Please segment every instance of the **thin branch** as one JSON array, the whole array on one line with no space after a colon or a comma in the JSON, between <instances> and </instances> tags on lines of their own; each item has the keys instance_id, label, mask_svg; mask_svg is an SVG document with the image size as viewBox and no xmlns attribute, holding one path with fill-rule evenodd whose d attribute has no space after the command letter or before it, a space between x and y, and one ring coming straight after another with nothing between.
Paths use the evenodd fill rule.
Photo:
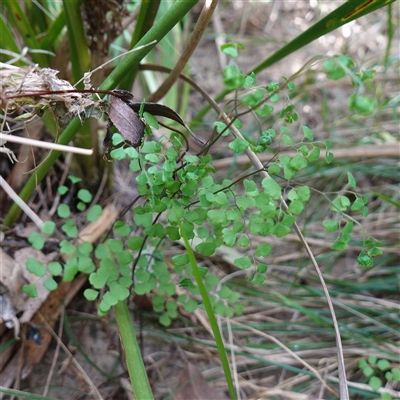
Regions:
<instances>
[{"instance_id":1,"label":"thin branch","mask_svg":"<svg viewBox=\"0 0 400 400\"><path fill-rule=\"evenodd\" d=\"M46 142L12 135L5 134L0 132L0 142L9 142L22 144L58 151L68 152L78 154L87 155L89 156L93 154L93 149L88 149L78 148L73 146L69 146Z\"/></svg>"}]
</instances>

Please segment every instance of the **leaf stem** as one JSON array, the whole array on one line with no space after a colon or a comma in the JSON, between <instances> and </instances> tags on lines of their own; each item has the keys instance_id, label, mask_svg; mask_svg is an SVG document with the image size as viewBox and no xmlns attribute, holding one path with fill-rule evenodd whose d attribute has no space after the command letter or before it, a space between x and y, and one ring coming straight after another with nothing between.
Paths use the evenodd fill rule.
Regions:
<instances>
[{"instance_id":1,"label":"leaf stem","mask_svg":"<svg viewBox=\"0 0 400 400\"><path fill-rule=\"evenodd\" d=\"M135 398L139 400L144 399L149 400L154 399L150 386L144 365L142 357L133 326L126 301L119 301L114 307L116 319L124 352L127 367Z\"/></svg>"},{"instance_id":2,"label":"leaf stem","mask_svg":"<svg viewBox=\"0 0 400 400\"><path fill-rule=\"evenodd\" d=\"M231 399L236 400L237 397L233 383L231 372L227 355L221 334L218 325L210 300L199 270L194 254L182 225L179 223L180 232L183 239L192 270L196 280L203 302L204 307L207 313L217 347L220 357L227 383Z\"/></svg>"}]
</instances>

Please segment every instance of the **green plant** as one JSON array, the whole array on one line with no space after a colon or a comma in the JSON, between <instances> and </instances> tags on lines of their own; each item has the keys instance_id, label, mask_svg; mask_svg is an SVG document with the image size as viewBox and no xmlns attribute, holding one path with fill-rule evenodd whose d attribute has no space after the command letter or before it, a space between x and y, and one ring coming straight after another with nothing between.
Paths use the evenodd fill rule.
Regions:
<instances>
[{"instance_id":1,"label":"green plant","mask_svg":"<svg viewBox=\"0 0 400 400\"><path fill-rule=\"evenodd\" d=\"M60 242L60 251L67 259L63 266L63 279L70 282L79 271L88 274L91 288L85 290L84 295L90 301L98 301L98 315L106 315L112 307L118 307L123 315L132 285L135 293L141 295L156 291L152 299L154 310L160 314L159 322L167 327L178 314L178 307L182 306L187 312L193 312L198 305L199 293L209 316L225 371L230 392L234 392L226 355L215 319L214 314L230 317L242 312L243 306L237 304L240 294L225 284L216 291L218 279L205 268L198 267L190 246L205 257L211 256L222 246L243 248L246 252L232 261L239 269L248 271L250 283L263 284L268 266L267 259L273 250L267 241L253 246L251 237L267 237L272 235L281 238L290 233L298 215L307 207L312 188L295 183L296 175L318 159L321 145L325 146L325 162L333 160L327 143L314 142L312 130L305 126L300 127L302 134L295 142L289 127L297 118L289 96L295 87L291 80L284 78L283 83L272 82L264 88L257 86L255 74L247 77L232 63L224 75L230 77L226 84L235 84L238 91L244 85L244 91L237 94L237 100L245 110L250 109L260 119L274 112L274 104L281 98L286 99L287 104L278 114L279 128L259 132L258 136L231 139L233 126L241 126L239 116L246 113L237 108L233 120L217 121L215 140L230 140L228 147L236 154L244 153L248 149L258 152L264 151L274 142L278 141L297 150L294 156L278 156L276 160L244 178L218 181L212 163L212 158L203 151L196 155L185 153L183 137L173 131L167 140L164 136L157 140L146 139L138 151L127 143L119 133L113 134L110 156L116 160L129 159L129 168L136 176L138 196L132 203L133 221L115 221L112 237L94 247L86 242L72 244L70 240L76 238L79 233L68 206L61 203L57 211L59 217L67 219L61 228L68 239ZM332 199L327 196L331 211L339 218L326 220L323 225L328 232L339 233L332 249L343 251L350 242L354 224L361 224L354 218L368 215L367 197L361 197L351 190L352 201L342 192ZM186 253L173 256L174 273L181 277L178 285L187 292L176 297L176 288L162 251L165 241L184 240ZM361 241L367 249L360 256L360 264L370 266L372 258L380 254L379 244L369 236ZM77 194L76 209L82 213L93 198L87 190L80 189ZM46 267L30 260L26 267L40 277L46 273ZM101 208L97 205L87 212L88 220L93 221L101 214ZM31 234L30 242L39 249L46 241L37 234ZM51 264L47 268L52 275L60 275L60 265ZM349 187L356 188L356 181L352 174L348 173ZM54 290L56 286L53 277L47 288ZM68 189L63 185L58 191L64 195ZM74 183L79 182L73 177L69 178ZM257 177L258 173L264 173L264 177ZM32 293L29 287L26 292Z\"/></svg>"},{"instance_id":2,"label":"green plant","mask_svg":"<svg viewBox=\"0 0 400 400\"><path fill-rule=\"evenodd\" d=\"M400 382L400 369L395 367L390 369L391 364L388 360L384 359L379 359L375 356L371 356L366 359L359 362L358 366L362 371L363 375L368 379L368 383L371 388L375 391L377 391L383 387L384 387L384 381L391 382ZM393 398L391 394L383 391L381 394L381 400L392 400Z\"/></svg>"},{"instance_id":3,"label":"green plant","mask_svg":"<svg viewBox=\"0 0 400 400\"><path fill-rule=\"evenodd\" d=\"M58 208L58 216L66 220L61 229L67 239L60 243L60 253L70 257L63 266L63 280L72 280L79 271L90 274L89 280L94 288L85 290L85 296L89 301L98 299L100 292L104 292L99 302L99 314L104 316L114 305L119 323L127 323L128 315L123 305L133 282L137 294L148 293L154 289L159 292L153 296L154 310L161 313L160 322L168 326L177 315L178 304L191 312L198 306L199 276L203 276L211 305L216 314L231 316L242 311L237 302L240 295L226 284L215 293L218 282L216 277L200 267L197 272L193 259L181 253L172 259L175 272L182 275L180 286L186 290L187 294L176 297L171 275L161 251L164 241L186 239L192 242L195 250L207 257L223 245L244 249L248 252L233 261L238 268L249 271L249 281L259 284L263 283L267 266L267 258L273 250L268 243L252 245L252 236L263 237L270 235L285 237L296 224L296 219L307 207L313 188L293 181L319 158L321 148L325 153L325 160L330 163L333 158L329 142L314 141L312 130L302 125L302 137L298 137L286 127L299 120L289 95L295 88L292 78L283 78L281 83L272 81L264 87L258 86L256 73L243 74L233 62L223 71L226 93L236 91L235 101L228 102L226 110L234 117L215 121L215 141L228 138L228 147L236 154L255 154L268 151L272 142L293 148L296 152L295 157L281 156L244 178L219 180L213 177L212 158L205 153L181 155L184 143L179 135L170 134L168 150L162 141L151 140L144 143L139 152L127 145L112 150L111 155L116 160L130 158L130 170L138 175L139 196L134 207L135 216L133 221L116 221L113 236L95 247L88 243L72 242L79 232L68 206L62 205ZM351 190L326 196L333 214L323 225L326 230L337 235L333 249L343 251L349 245L354 226L361 226L357 219L368 214L368 198ZM346 56L340 56L324 61L324 69L332 80L348 75L358 90L349 98L349 110L360 117L370 115L379 105L374 98L363 93L372 74L369 70L358 75L354 71L355 63ZM317 25L256 68L257 72L317 37L347 22L384 4L380 1L369 4L350 2L331 16L330 24L322 32ZM178 2L175 8L150 31L138 44L161 39L191 6ZM274 107L278 110L278 127L261 130L255 135L241 136L241 116L251 111L263 123L274 116ZM125 76L128 70L135 70L147 50L129 55L100 86L104 89L114 88ZM373 258L382 254L381 243L364 232L360 243L364 247L359 257L360 265L371 267ZM78 61L84 60L86 50L81 37L73 39L69 28L74 76L79 78L87 67L80 66ZM22 191L21 196L26 200L60 154L53 152ZM30 260L26 267L39 276L48 273L54 277L60 276L60 264L56 263L46 266ZM47 33L61 32L64 17L71 25L71 15L78 10L65 7ZM68 143L75 135L80 125L75 119L60 136L60 143ZM83 212L92 200L91 193L82 188L78 195L77 211ZM31 245L39 250L45 243L45 238L34 233L30 238ZM87 221L93 221L101 214L101 207L95 204L87 213ZM236 56L241 45L232 43L221 49L231 56ZM14 206L6 216L5 224L12 224L19 215ZM29 38L29 22L23 21L25 25L14 24ZM348 172L348 187L356 189L355 177ZM38 52L37 60L44 66L49 62L46 56ZM54 278L49 278L47 284L48 290L54 290L57 283ZM43 44L32 42L30 47L47 47L51 41L45 39ZM234 397L232 381L224 363L232 399ZM113 145L121 145L123 138L114 134ZM142 20L148 11L144 1L140 11ZM7 2L9 8L19 14L18 5ZM142 35L138 30L131 41L134 45ZM28 286L24 290L34 296L34 287ZM274 105L280 100L287 103L280 109ZM100 266L96 271L92 256L99 261ZM15 42L10 42L14 52L19 49ZM45 228L44 234L51 234L52 230ZM129 339L122 339L135 341L131 330Z\"/></svg>"}]
</instances>

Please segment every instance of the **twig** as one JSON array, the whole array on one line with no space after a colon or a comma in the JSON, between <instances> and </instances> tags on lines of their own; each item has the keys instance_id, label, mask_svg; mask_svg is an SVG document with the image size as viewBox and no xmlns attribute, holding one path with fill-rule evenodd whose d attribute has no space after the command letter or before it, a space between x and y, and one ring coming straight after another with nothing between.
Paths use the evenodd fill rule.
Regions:
<instances>
[{"instance_id":1,"label":"twig","mask_svg":"<svg viewBox=\"0 0 400 400\"><path fill-rule=\"evenodd\" d=\"M58 338L56 347L52 362L43 393L43 396L47 396L50 384L56 365L59 353L62 334L63 327L63 323L65 308L61 307L60 321L59 323Z\"/></svg>"},{"instance_id":2,"label":"twig","mask_svg":"<svg viewBox=\"0 0 400 400\"><path fill-rule=\"evenodd\" d=\"M215 8L218 4L218 0L207 0L203 8L197 23L191 35L190 41L177 62L173 70L171 70L170 74L156 92L151 94L148 99L149 102L157 102L164 96L179 77L181 73L197 46L211 18Z\"/></svg>"},{"instance_id":3,"label":"twig","mask_svg":"<svg viewBox=\"0 0 400 400\"><path fill-rule=\"evenodd\" d=\"M23 211L36 225L40 228L43 224L44 223L34 211L24 202L12 188L4 179L1 175L0 177L0 187L2 187L9 196Z\"/></svg>"},{"instance_id":4,"label":"twig","mask_svg":"<svg viewBox=\"0 0 400 400\"><path fill-rule=\"evenodd\" d=\"M5 134L0 132L0 141L18 143L52 150L59 151L69 152L77 154L87 155L89 156L93 154L93 149L87 149L79 148L72 146L68 146L31 139Z\"/></svg>"},{"instance_id":5,"label":"twig","mask_svg":"<svg viewBox=\"0 0 400 400\"><path fill-rule=\"evenodd\" d=\"M261 331L233 320L231 322L235 325L239 326L244 329L249 330L252 332L264 337L274 342L275 343L308 369L314 373L319 381L323 384L323 386L333 394L338 396L338 393L327 384L318 371L305 361L296 354L280 341L273 336Z\"/></svg>"}]
</instances>

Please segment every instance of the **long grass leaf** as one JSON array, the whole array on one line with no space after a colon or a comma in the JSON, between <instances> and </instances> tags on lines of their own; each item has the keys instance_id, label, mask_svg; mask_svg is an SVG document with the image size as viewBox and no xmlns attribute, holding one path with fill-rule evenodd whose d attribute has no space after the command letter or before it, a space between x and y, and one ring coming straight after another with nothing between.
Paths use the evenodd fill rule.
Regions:
<instances>
[{"instance_id":1,"label":"long grass leaf","mask_svg":"<svg viewBox=\"0 0 400 400\"><path fill-rule=\"evenodd\" d=\"M61 34L62 30L66 24L66 20L64 10L61 10L57 17L49 27L47 32L42 41L41 44L42 49L49 50L55 50L55 46L57 45L57 37Z\"/></svg>"},{"instance_id":2,"label":"long grass leaf","mask_svg":"<svg viewBox=\"0 0 400 400\"><path fill-rule=\"evenodd\" d=\"M63 0L64 9L67 27L68 27L68 34L70 50L70 59L72 66L72 72L74 81L76 82L81 79L81 78L85 72L89 71L90 67L90 58L87 44L87 40L83 26L83 22L80 11L80 2L74 1Z\"/></svg>"},{"instance_id":3,"label":"long grass leaf","mask_svg":"<svg viewBox=\"0 0 400 400\"><path fill-rule=\"evenodd\" d=\"M14 37L4 19L3 15L0 14L0 48L3 49L8 50L17 54L19 54L20 50L14 38ZM4 61L5 57L1 54L0 59ZM19 65L21 63L19 62L15 64Z\"/></svg>"},{"instance_id":4,"label":"long grass leaf","mask_svg":"<svg viewBox=\"0 0 400 400\"><path fill-rule=\"evenodd\" d=\"M11 0L4 0L3 3L8 9L8 17L13 27L17 28L23 39L26 46L31 49L40 49L40 45L37 39L36 40L36 35L32 27L27 18L25 13L20 6L19 2ZM34 62L38 64L42 67L46 67L49 65L49 61L48 57L44 54L39 52L35 52L31 55Z\"/></svg>"},{"instance_id":5,"label":"long grass leaf","mask_svg":"<svg viewBox=\"0 0 400 400\"><path fill-rule=\"evenodd\" d=\"M132 49L139 41L150 29L152 27L155 20L160 3L160 0L142 0L140 7L139 13L137 19L135 29L133 33L129 49ZM120 88L130 91L133 85L137 72L137 68L131 72L121 83Z\"/></svg>"}]
</instances>

